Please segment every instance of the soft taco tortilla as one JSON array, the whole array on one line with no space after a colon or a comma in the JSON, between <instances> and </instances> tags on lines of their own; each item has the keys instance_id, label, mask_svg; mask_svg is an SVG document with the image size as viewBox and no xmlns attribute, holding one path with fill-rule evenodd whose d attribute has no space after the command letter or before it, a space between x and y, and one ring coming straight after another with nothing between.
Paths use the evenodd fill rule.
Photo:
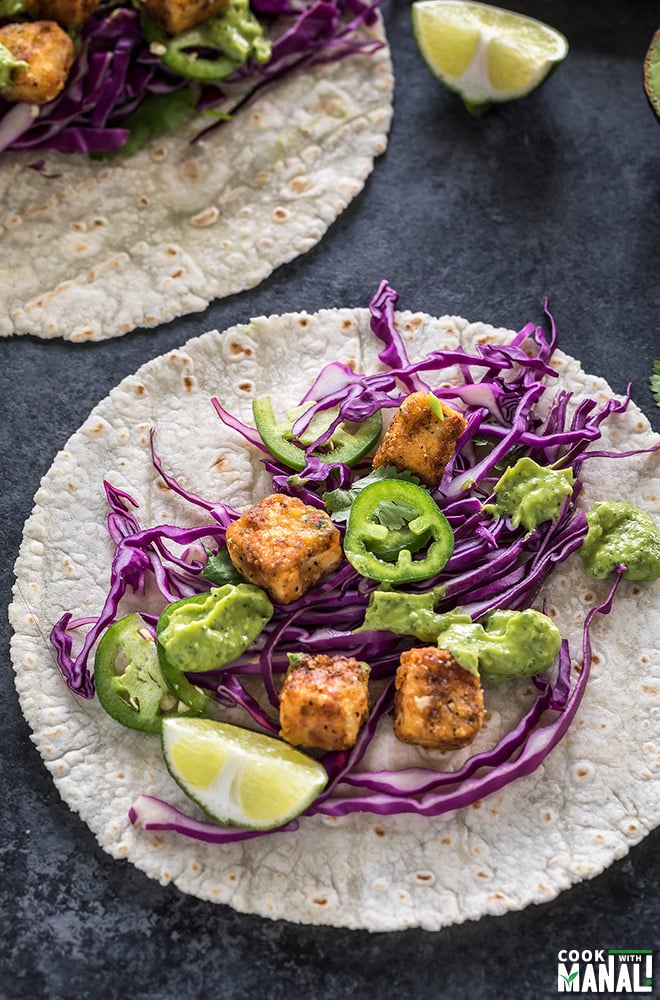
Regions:
<instances>
[{"instance_id":1,"label":"soft taco tortilla","mask_svg":"<svg viewBox=\"0 0 660 1000\"><path fill-rule=\"evenodd\" d=\"M181 315L202 310L214 299L254 287L280 265L311 249L363 186L377 157L385 150L391 117L393 80L387 45L369 55L355 55L290 75L268 89L261 98L198 142L190 142L211 120L199 117L135 154L108 162L93 160L83 154L0 153L0 236L4 250L0 264L0 335L25 334L82 342L120 336L138 327L153 327ZM362 31L384 41L382 22Z\"/></svg>"},{"instance_id":2,"label":"soft taco tortilla","mask_svg":"<svg viewBox=\"0 0 660 1000\"><path fill-rule=\"evenodd\" d=\"M149 461L149 430L156 426L158 452L166 469L187 488L241 507L270 492L270 477L240 436L219 423L208 400L215 394L229 411L249 422L251 398L268 393L284 402L296 403L324 363L338 358L362 371L376 370L378 345L370 332L368 310L344 309L259 318L220 334L215 330L140 368L101 402L56 458L37 493L16 566L12 653L21 707L62 797L92 829L104 850L184 892L246 912L310 924L325 924L382 931L417 926L431 929L548 900L572 884L598 874L660 822L657 750L660 740L660 584L621 583L611 615L597 618L591 630L595 655L586 695L567 735L538 770L468 808L441 817L352 815L338 819L306 816L298 829L221 847L188 840L174 833L151 833L128 822L129 807L140 793L158 796L189 813L196 811L170 778L161 759L158 738L120 728L94 701L79 701L64 685L46 636L66 609L80 616L97 614L107 590L111 551L105 532L104 477L139 500L141 524L195 523L195 511L165 487ZM583 466L585 506L598 499L626 499L660 518L660 459L657 452L610 463L594 458ZM610 583L587 578L575 554L544 591L548 607L579 661L584 611L605 595ZM459 318L400 313L397 317L412 359L432 349L507 341L513 334ZM618 451L647 447L657 440L640 411L634 406L607 421L604 445ZM488 739L509 727L529 699L529 684L488 688ZM584 373L577 360L556 352L560 385L575 393L575 402L592 395L602 403L613 394L604 380ZM403 746L384 725L369 752L380 768L428 761L424 750Z\"/></svg>"}]
</instances>

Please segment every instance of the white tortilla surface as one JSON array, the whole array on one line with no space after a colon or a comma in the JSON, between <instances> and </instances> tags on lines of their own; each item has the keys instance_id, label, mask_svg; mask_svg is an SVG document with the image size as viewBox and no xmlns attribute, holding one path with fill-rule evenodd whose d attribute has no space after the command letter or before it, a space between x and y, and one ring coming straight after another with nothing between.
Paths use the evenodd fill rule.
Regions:
<instances>
[{"instance_id":1,"label":"white tortilla surface","mask_svg":"<svg viewBox=\"0 0 660 1000\"><path fill-rule=\"evenodd\" d=\"M99 613L108 583L111 549L105 530L104 477L138 499L141 524L199 522L200 515L166 488L150 465L148 430L156 426L156 447L167 471L199 494L243 507L271 490L258 456L218 420L208 400L216 394L228 410L249 422L252 398L269 393L283 406L297 402L323 363L339 358L366 372L377 368L377 343L369 331L367 310L344 309L259 318L221 333L213 331L142 367L103 399L57 457L39 487L16 565L16 585L10 615L14 630L12 654L21 706L38 748L64 800L88 824L107 853L127 860L162 883L174 882L181 891L246 912L299 922L385 931L420 926L428 930L549 900L572 884L600 873L660 822L660 584L622 583L611 616L596 618L592 631L595 657L587 692L569 733L537 771L466 809L438 818L354 814L342 819L302 818L299 830L220 847L189 840L173 833L150 833L128 822L129 807L140 793L158 796L201 818L167 773L160 755L158 738L121 728L95 703L73 697L59 675L47 637L54 622L68 609L79 615ZM607 462L596 458L583 464L585 506L598 499L624 499L637 503L660 522L660 459L657 454ZM579 660L583 615L610 586L585 576L578 555L561 567L545 593L549 609ZM425 355L429 349L508 339L512 334L458 318L404 313L398 315L412 356ZM532 686L525 682L486 689L488 723L478 739L489 745L529 701ZM641 412L634 406L607 421L605 445L620 450L645 447L657 440ZM385 718L370 751L370 765L383 767L439 760L430 752L398 744ZM576 360L556 352L561 385L604 402L612 394L604 380L584 373ZM465 758L464 752L442 756L442 768ZM127 597L125 613L140 605Z\"/></svg>"},{"instance_id":2,"label":"white tortilla surface","mask_svg":"<svg viewBox=\"0 0 660 1000\"><path fill-rule=\"evenodd\" d=\"M26 334L81 342L110 339L141 327L154 327L179 316L204 309L212 300L255 287L277 267L310 250L363 187L377 156L385 151L391 118L393 81L389 49L386 45L371 55L354 56L290 75L266 90L261 98L198 142L189 141L214 121L201 115L176 132L155 140L135 155L97 162L84 155L28 152L0 154L0 335ZM385 40L381 19L364 36Z\"/></svg>"}]
</instances>

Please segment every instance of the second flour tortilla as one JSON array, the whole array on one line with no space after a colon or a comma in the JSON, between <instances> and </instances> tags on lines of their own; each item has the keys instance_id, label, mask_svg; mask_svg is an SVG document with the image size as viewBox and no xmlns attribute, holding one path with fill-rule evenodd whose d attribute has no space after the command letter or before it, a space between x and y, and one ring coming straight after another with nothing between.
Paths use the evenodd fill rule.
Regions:
<instances>
[{"instance_id":1,"label":"second flour tortilla","mask_svg":"<svg viewBox=\"0 0 660 1000\"><path fill-rule=\"evenodd\" d=\"M600 872L660 823L658 748L660 744L660 584L621 584L611 616L596 618L592 631L595 656L587 692L568 734L537 771L464 810L441 817L350 815L342 819L302 818L299 829L222 847L196 842L171 833L151 833L129 824L128 810L139 793L160 796L188 813L196 811L166 772L157 739L119 727L96 703L75 698L61 679L46 636L65 610L81 615L97 614L105 598L112 550L106 535L103 477L136 498L141 524L200 522L201 514L166 488L150 464L149 430L156 426L156 447L166 470L192 491L242 508L271 490L258 454L217 419L209 400L216 395L228 410L249 423L252 398L269 393L283 405L296 403L324 363L338 359L366 372L376 369L378 344L370 332L368 311L344 309L260 318L222 333L211 332L145 365L102 400L56 458L37 493L16 566L12 654L21 706L38 748L64 800L87 823L106 852L187 893L246 912L304 923L390 931L419 925L430 930L548 900L570 885ZM598 499L630 499L660 521L660 460L657 454L618 460L615 467L596 458L583 464L585 506ZM579 557L573 556L544 591L548 607L579 661L583 615L609 587L584 575ZM509 340L509 332L455 318L397 313L411 359L430 350ZM524 683L486 689L488 742L517 718L532 688ZM634 407L606 422L605 446L619 450L647 447L657 439L640 411ZM601 405L612 394L604 380L585 374L577 361L557 351L554 361L562 386L575 393L575 401L594 395ZM398 744L384 719L371 752L371 764L381 768L428 761L427 751ZM121 609L126 613L142 604L128 596Z\"/></svg>"},{"instance_id":2,"label":"second flour tortilla","mask_svg":"<svg viewBox=\"0 0 660 1000\"><path fill-rule=\"evenodd\" d=\"M268 89L261 98L198 142L189 141L213 121L202 116L132 156L101 163L83 155L52 153L0 153L0 243L0 335L31 334L44 338L59 337L76 342L117 337L139 327L152 327L206 307L212 300L255 287L277 267L310 250L363 187L377 156L385 151L391 118L393 81L389 51L387 45L370 55L354 56L293 74ZM371 29L362 29L368 36L385 41L381 21Z\"/></svg>"}]
</instances>

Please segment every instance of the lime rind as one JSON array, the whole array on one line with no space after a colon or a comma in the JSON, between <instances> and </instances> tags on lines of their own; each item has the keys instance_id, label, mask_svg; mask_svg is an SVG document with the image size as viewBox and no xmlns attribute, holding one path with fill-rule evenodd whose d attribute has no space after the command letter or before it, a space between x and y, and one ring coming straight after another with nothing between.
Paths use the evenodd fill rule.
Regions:
<instances>
[{"instance_id":1,"label":"lime rind","mask_svg":"<svg viewBox=\"0 0 660 1000\"><path fill-rule=\"evenodd\" d=\"M654 35L645 57L643 71L645 92L649 102L656 115L660 120L660 27Z\"/></svg>"},{"instance_id":2,"label":"lime rind","mask_svg":"<svg viewBox=\"0 0 660 1000\"><path fill-rule=\"evenodd\" d=\"M526 96L538 88L568 55L568 42L564 35L547 24L526 16L471 0L416 0L412 6L413 31L420 53L433 75L449 89L458 94L472 114L481 115L494 103L500 103Z\"/></svg>"},{"instance_id":3,"label":"lime rind","mask_svg":"<svg viewBox=\"0 0 660 1000\"><path fill-rule=\"evenodd\" d=\"M214 822L254 829L271 829L284 825L305 811L327 784L328 776L322 764L277 738L225 723L199 717L167 720L162 729L162 752L168 771L182 790Z\"/></svg>"}]
</instances>

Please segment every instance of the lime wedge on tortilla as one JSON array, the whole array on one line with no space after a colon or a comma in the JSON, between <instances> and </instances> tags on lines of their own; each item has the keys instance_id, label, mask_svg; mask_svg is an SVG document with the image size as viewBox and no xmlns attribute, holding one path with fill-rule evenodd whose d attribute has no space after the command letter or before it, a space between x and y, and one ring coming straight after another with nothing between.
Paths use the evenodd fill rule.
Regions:
<instances>
[{"instance_id":1,"label":"lime wedge on tortilla","mask_svg":"<svg viewBox=\"0 0 660 1000\"><path fill-rule=\"evenodd\" d=\"M421 54L432 72L441 82L461 96L468 110L477 115L482 114L492 104L526 96L539 86L553 69L568 54L568 42L562 34L547 24L524 15L470 0L418 0L412 4L412 19L414 35Z\"/></svg>"},{"instance_id":2,"label":"lime wedge on tortilla","mask_svg":"<svg viewBox=\"0 0 660 1000\"><path fill-rule=\"evenodd\" d=\"M651 105L656 114L660 119L660 27L655 34L650 45L644 61L644 85L646 94Z\"/></svg>"},{"instance_id":3,"label":"lime wedge on tortilla","mask_svg":"<svg viewBox=\"0 0 660 1000\"><path fill-rule=\"evenodd\" d=\"M186 794L216 821L259 829L267 829L281 825L303 812L326 785L329 776L320 763L278 739L229 724L202 718L173 718L163 720L162 741L164 759L171 774Z\"/></svg>"}]
</instances>

